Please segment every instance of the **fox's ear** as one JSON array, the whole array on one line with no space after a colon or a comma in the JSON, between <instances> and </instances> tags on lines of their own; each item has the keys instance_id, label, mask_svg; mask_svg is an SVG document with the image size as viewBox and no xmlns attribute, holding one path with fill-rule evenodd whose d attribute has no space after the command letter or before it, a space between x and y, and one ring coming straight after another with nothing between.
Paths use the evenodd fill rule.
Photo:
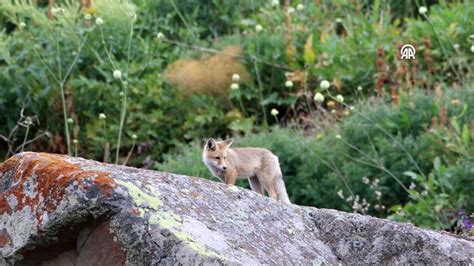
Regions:
<instances>
[{"instance_id":1,"label":"fox's ear","mask_svg":"<svg viewBox=\"0 0 474 266\"><path fill-rule=\"evenodd\" d=\"M222 142L224 143L226 147L230 147L232 144L234 140L235 139L228 139Z\"/></svg>"},{"instance_id":2,"label":"fox's ear","mask_svg":"<svg viewBox=\"0 0 474 266\"><path fill-rule=\"evenodd\" d=\"M212 138L211 138L207 140L206 144L206 148L213 151L216 150L217 144L216 146L216 141Z\"/></svg>"}]
</instances>

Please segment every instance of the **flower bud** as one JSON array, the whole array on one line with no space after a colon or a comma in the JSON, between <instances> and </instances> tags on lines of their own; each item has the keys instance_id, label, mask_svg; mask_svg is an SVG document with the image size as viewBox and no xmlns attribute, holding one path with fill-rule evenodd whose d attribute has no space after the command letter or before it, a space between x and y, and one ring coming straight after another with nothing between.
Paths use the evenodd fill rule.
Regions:
<instances>
[{"instance_id":1,"label":"flower bud","mask_svg":"<svg viewBox=\"0 0 474 266\"><path fill-rule=\"evenodd\" d=\"M330 83L326 80L322 80L320 84L320 88L324 90L328 89L330 87Z\"/></svg>"}]
</instances>

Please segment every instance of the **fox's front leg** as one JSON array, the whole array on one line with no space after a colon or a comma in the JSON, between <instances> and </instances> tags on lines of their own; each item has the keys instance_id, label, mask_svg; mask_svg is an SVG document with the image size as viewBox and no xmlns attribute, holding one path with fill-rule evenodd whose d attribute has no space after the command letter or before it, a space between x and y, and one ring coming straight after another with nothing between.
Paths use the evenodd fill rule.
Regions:
<instances>
[{"instance_id":1,"label":"fox's front leg","mask_svg":"<svg viewBox=\"0 0 474 266\"><path fill-rule=\"evenodd\" d=\"M234 185L236 181L237 175L236 171L227 171L225 175L225 183L229 185Z\"/></svg>"}]
</instances>

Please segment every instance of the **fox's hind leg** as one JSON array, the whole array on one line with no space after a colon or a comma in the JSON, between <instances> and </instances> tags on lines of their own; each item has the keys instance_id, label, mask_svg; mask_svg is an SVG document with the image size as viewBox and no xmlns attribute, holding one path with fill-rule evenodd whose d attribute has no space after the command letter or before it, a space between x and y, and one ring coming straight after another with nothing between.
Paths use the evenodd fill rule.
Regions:
<instances>
[{"instance_id":1,"label":"fox's hind leg","mask_svg":"<svg viewBox=\"0 0 474 266\"><path fill-rule=\"evenodd\" d=\"M256 176L253 176L248 178L251 189L256 192L263 195L264 193L264 192L263 188L258 179Z\"/></svg>"},{"instance_id":2,"label":"fox's hind leg","mask_svg":"<svg viewBox=\"0 0 474 266\"><path fill-rule=\"evenodd\" d=\"M261 184L263 184L264 189L265 189L270 197L274 199L277 199L277 193L274 182L273 183L274 178L270 176L263 176L258 178Z\"/></svg>"}]
</instances>

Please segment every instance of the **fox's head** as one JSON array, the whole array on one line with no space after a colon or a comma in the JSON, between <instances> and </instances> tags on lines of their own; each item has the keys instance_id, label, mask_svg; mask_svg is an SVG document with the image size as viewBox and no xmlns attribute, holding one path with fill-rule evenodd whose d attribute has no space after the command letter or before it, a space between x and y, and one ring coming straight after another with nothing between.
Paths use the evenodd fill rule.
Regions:
<instances>
[{"instance_id":1,"label":"fox's head","mask_svg":"<svg viewBox=\"0 0 474 266\"><path fill-rule=\"evenodd\" d=\"M227 157L228 148L232 145L234 139L230 139L223 141L218 142L211 138L207 140L207 141L204 147L203 156L203 160L205 164L215 169L222 171L226 171L228 167L226 159Z\"/></svg>"}]
</instances>

